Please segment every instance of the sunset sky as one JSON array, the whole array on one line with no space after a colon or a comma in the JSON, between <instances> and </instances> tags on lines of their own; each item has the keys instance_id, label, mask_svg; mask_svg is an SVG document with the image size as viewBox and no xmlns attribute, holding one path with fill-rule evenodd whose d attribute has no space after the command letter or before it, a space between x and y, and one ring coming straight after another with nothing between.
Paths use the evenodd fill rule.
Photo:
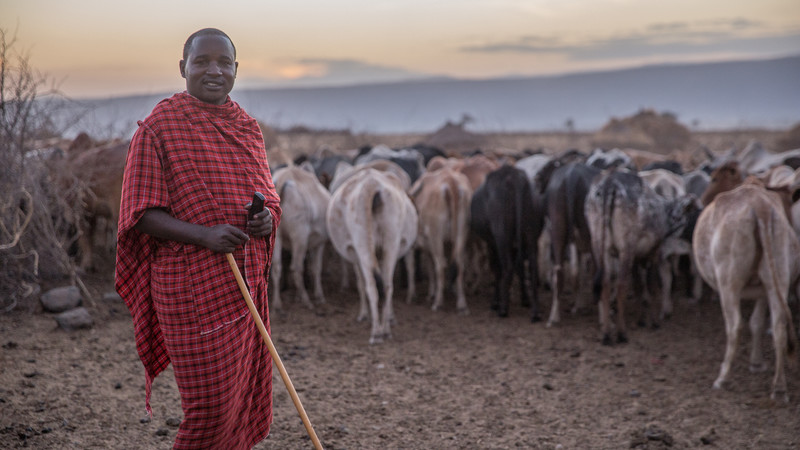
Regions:
<instances>
[{"instance_id":1,"label":"sunset sky","mask_svg":"<svg viewBox=\"0 0 800 450\"><path fill-rule=\"evenodd\" d=\"M16 35L15 50L26 53L33 67L50 77L64 93L75 98L167 93L185 89L177 68L185 38L197 29L210 26L227 31L237 47L239 67L236 87L334 85L387 81L436 76L467 78L544 75L640 66L645 64L763 58L800 54L800 0L455 0L345 0L265 1L143 0L127 2L104 0L0 0L0 25L8 39Z\"/></svg>"}]
</instances>

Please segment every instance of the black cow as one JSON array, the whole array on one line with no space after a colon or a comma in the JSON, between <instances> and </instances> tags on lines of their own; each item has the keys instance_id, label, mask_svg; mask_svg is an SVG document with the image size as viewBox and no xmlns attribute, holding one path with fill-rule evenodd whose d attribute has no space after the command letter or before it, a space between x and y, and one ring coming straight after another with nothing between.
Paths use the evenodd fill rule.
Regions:
<instances>
[{"instance_id":1,"label":"black cow","mask_svg":"<svg viewBox=\"0 0 800 450\"><path fill-rule=\"evenodd\" d=\"M360 165L377 160L388 160L393 162L400 166L409 176L412 184L425 172L425 164L423 155L418 151L414 149L410 149L394 150L384 145L378 145L363 153L364 148L355 159L355 165Z\"/></svg>"},{"instance_id":2,"label":"black cow","mask_svg":"<svg viewBox=\"0 0 800 450\"><path fill-rule=\"evenodd\" d=\"M501 318L508 315L511 284L516 270L520 281L521 302L523 306L532 306L531 321L541 321L536 290L538 283L537 254L537 242L543 226L543 216L535 210L529 182L524 172L510 165L505 165L487 175L486 180L475 192L471 201L471 212L470 225L475 234L488 244L490 265L495 277L495 293L491 306ZM525 270L525 261L529 263L529 271Z\"/></svg>"},{"instance_id":3,"label":"black cow","mask_svg":"<svg viewBox=\"0 0 800 450\"><path fill-rule=\"evenodd\" d=\"M560 166L556 160L551 166L556 168L551 171L549 166L541 171L542 176L537 181L537 186L544 197L545 211L550 224L552 269L551 274L552 304L547 326L552 326L560 321L560 295L563 289L563 265L566 259L568 247L573 244L576 248L578 261L572 261L579 267L582 256L591 256L591 237L584 211L585 200L593 179L600 174L601 170L577 161ZM573 309L573 313L577 311L577 301Z\"/></svg>"}]
</instances>

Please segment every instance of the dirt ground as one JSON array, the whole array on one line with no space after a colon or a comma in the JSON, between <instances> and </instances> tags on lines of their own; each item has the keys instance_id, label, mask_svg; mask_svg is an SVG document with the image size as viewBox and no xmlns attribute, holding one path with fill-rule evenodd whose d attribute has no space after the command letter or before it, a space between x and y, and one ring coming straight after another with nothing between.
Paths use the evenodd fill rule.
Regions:
<instances>
[{"instance_id":1,"label":"dirt ground","mask_svg":"<svg viewBox=\"0 0 800 450\"><path fill-rule=\"evenodd\" d=\"M708 300L692 305L680 298L673 318L657 330L636 328L631 317L630 343L609 347L601 345L596 312L575 316L565 313L561 325L550 329L542 323L530 324L527 311L514 300L509 318L499 319L489 308L491 282L482 279L468 299L471 315L457 315L452 295L442 311L433 312L423 298L407 305L403 288L396 289L394 338L380 345L369 345L369 324L355 321L358 305L356 290L341 289L338 271L332 266L324 279L328 302L312 312L296 300L293 287L285 291L284 310L270 316L274 341L319 438L326 449L488 449L503 448L592 449L649 448L800 449L800 381L797 369L789 372L790 404L774 403L769 398L773 370L754 374L747 371L747 347L740 347L730 390L711 390L723 354L723 321L717 302ZM103 299L101 294L114 291L110 272L86 278L95 299L85 302L96 322L92 329L68 332L57 329L54 319L45 313L14 312L0 316L0 447L50 449L170 448L182 413L172 372L168 369L154 384L152 421L144 420L144 374L136 353L129 311L118 299ZM256 449L293 449L314 448L276 369L275 376L274 423L269 437ZM539 290L547 311L550 291ZM772 348L767 339L764 350L772 362ZM743 345L749 345L749 332L743 331Z\"/></svg>"}]
</instances>

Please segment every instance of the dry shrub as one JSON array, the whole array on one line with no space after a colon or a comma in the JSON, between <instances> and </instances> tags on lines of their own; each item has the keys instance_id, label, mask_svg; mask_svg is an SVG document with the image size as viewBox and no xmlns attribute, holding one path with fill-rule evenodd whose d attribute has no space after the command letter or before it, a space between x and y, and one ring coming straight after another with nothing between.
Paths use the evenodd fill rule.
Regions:
<instances>
[{"instance_id":1,"label":"dry shrub","mask_svg":"<svg viewBox=\"0 0 800 450\"><path fill-rule=\"evenodd\" d=\"M7 312L21 305L30 311L35 307L42 284L46 279L69 277L71 282L82 286L68 255L68 249L76 240L84 188L78 183L57 183L54 174L59 173L63 177L63 170L56 164L63 158L64 150L56 145L58 132L54 131L52 101L54 89L50 89L47 94L40 94L46 78L30 67L27 56L12 52L15 37L9 37L4 29L0 29L0 312Z\"/></svg>"},{"instance_id":2,"label":"dry shrub","mask_svg":"<svg viewBox=\"0 0 800 450\"><path fill-rule=\"evenodd\" d=\"M597 147L608 148L633 148L663 153L669 153L673 151L685 149L692 139L689 130L678 122L674 115L667 112L659 114L649 109L645 109L630 117L622 119L613 118L600 130L592 137L592 144Z\"/></svg>"},{"instance_id":3,"label":"dry shrub","mask_svg":"<svg viewBox=\"0 0 800 450\"><path fill-rule=\"evenodd\" d=\"M485 147L488 141L485 136L469 132L464 127L469 120L467 115L458 123L454 123L447 121L445 125L440 128L432 134L426 137L423 142L426 145L442 149L447 154L468 152Z\"/></svg>"}]
</instances>

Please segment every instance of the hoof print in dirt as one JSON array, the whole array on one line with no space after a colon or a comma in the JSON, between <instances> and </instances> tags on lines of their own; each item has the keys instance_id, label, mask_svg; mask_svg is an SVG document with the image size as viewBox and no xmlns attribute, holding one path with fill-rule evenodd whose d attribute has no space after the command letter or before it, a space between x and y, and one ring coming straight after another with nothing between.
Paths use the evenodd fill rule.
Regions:
<instances>
[{"instance_id":1,"label":"hoof print in dirt","mask_svg":"<svg viewBox=\"0 0 800 450\"><path fill-rule=\"evenodd\" d=\"M700 440L703 445L711 445L715 443L718 439L719 437L716 433L715 429L713 427L709 430L700 437Z\"/></svg>"},{"instance_id":2,"label":"hoof print in dirt","mask_svg":"<svg viewBox=\"0 0 800 450\"><path fill-rule=\"evenodd\" d=\"M674 443L672 436L657 425L649 425L643 429L634 430L631 434L630 448L661 448L672 447Z\"/></svg>"}]
</instances>

